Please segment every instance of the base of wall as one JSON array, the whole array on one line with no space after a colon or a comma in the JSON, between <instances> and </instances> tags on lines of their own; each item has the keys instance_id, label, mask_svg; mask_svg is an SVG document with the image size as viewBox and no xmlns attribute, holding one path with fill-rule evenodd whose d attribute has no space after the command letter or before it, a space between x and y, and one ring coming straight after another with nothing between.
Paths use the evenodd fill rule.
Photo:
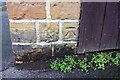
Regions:
<instances>
[{"instance_id":1,"label":"base of wall","mask_svg":"<svg viewBox=\"0 0 120 80\"><path fill-rule=\"evenodd\" d=\"M52 54L50 55L59 54L65 54L63 55L68 54L69 54L69 53L72 49L73 53L70 54L75 54L76 50L75 52L76 47L76 43L75 42L73 43L67 43L55 44L51 43L53 44L48 43L48 45L44 45L40 44L42 45L38 44L40 45L33 44L29 45L31 44L27 45L29 44L23 45L15 45L14 43L13 47L13 51L14 55L18 55L21 56L31 53L29 54L35 53L33 52L40 53L40 55L42 50L42 54L50 54L48 55ZM66 51L69 50L68 52Z\"/></svg>"}]
</instances>

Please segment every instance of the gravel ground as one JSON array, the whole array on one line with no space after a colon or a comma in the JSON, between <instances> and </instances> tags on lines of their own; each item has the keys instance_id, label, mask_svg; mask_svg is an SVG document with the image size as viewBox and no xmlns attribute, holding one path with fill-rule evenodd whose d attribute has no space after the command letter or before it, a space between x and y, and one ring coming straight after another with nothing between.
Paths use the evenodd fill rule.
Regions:
<instances>
[{"instance_id":1,"label":"gravel ground","mask_svg":"<svg viewBox=\"0 0 120 80\"><path fill-rule=\"evenodd\" d=\"M22 65L23 69L19 70L21 69L17 69L17 67L11 67L8 69L2 72L2 78L118 78L120 76L119 74L118 67L111 67L105 70L100 70L92 71L88 72L88 73L76 70L73 71L69 73L59 72L61 71L55 71L48 69L47 68L44 72L43 68L42 70L38 69L39 70L35 69L37 70L28 70L24 69L24 68Z\"/></svg>"}]
</instances>

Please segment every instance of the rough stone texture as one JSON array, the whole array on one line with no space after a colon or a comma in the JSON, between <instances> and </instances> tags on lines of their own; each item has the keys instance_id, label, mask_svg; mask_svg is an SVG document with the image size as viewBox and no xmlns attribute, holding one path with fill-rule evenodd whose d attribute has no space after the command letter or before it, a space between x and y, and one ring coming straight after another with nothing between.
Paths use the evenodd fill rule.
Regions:
<instances>
[{"instance_id":1,"label":"rough stone texture","mask_svg":"<svg viewBox=\"0 0 120 80\"><path fill-rule=\"evenodd\" d=\"M58 23L52 22L50 23L40 23L40 41L47 41L45 42L57 41L58 39L58 35L59 31L58 33L59 28Z\"/></svg>"},{"instance_id":2,"label":"rough stone texture","mask_svg":"<svg viewBox=\"0 0 120 80\"><path fill-rule=\"evenodd\" d=\"M44 46L38 45L32 44L34 45L13 45L13 52L15 55L24 56L27 54L31 54L35 53L38 54L43 55L43 57L48 56L46 55L51 56L52 54L52 50L51 45L46 45ZM74 43L61 43L63 44L55 45L54 46L54 50L55 48L54 52L54 56L59 57L64 55L68 55L75 54L76 48L76 44ZM69 52L69 53L66 52L70 51ZM64 49L64 53L63 51ZM42 59L44 58L40 58Z\"/></svg>"},{"instance_id":3,"label":"rough stone texture","mask_svg":"<svg viewBox=\"0 0 120 80\"><path fill-rule=\"evenodd\" d=\"M80 2L51 2L51 15L52 19L79 19L80 9Z\"/></svg>"},{"instance_id":4,"label":"rough stone texture","mask_svg":"<svg viewBox=\"0 0 120 80\"><path fill-rule=\"evenodd\" d=\"M18 55L22 56L30 52L32 52L36 50L36 46L32 45L34 46L26 45L13 45L13 53Z\"/></svg>"},{"instance_id":5,"label":"rough stone texture","mask_svg":"<svg viewBox=\"0 0 120 80\"><path fill-rule=\"evenodd\" d=\"M63 35L61 36L63 36L63 40L77 40L77 34L78 30L77 30L79 26L79 23L75 22L74 23L70 23L66 22L67 23L63 23L62 27L62 31Z\"/></svg>"},{"instance_id":6,"label":"rough stone texture","mask_svg":"<svg viewBox=\"0 0 120 80\"><path fill-rule=\"evenodd\" d=\"M46 3L44 2L7 2L7 4L9 16L10 19L45 19L46 17L46 8L45 10L46 6Z\"/></svg>"},{"instance_id":7,"label":"rough stone texture","mask_svg":"<svg viewBox=\"0 0 120 80\"><path fill-rule=\"evenodd\" d=\"M36 36L35 23L10 23L10 27L11 33L12 42L20 42L25 43L23 42L29 43L36 42Z\"/></svg>"},{"instance_id":8,"label":"rough stone texture","mask_svg":"<svg viewBox=\"0 0 120 80\"><path fill-rule=\"evenodd\" d=\"M43 48L44 47L36 45L32 44L34 45L13 45L13 53L16 55L23 56L29 53L31 54L34 53L39 53L40 50L43 50ZM43 46L46 47L47 47L48 50L51 51L48 49L48 46ZM41 53L44 54L45 54L45 52ZM46 49L46 51L47 51L47 50Z\"/></svg>"}]
</instances>

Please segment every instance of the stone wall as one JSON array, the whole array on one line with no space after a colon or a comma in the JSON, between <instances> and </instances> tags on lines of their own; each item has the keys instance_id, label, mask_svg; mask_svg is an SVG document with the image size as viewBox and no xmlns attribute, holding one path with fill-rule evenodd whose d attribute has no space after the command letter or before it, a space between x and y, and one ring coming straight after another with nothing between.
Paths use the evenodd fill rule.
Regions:
<instances>
[{"instance_id":1,"label":"stone wall","mask_svg":"<svg viewBox=\"0 0 120 80\"><path fill-rule=\"evenodd\" d=\"M9 17L12 42L13 44L13 48L15 53L21 53L19 54L28 53L25 51L20 52L22 51L20 50L25 50L25 48L29 49L28 52L32 50L34 50L32 49L37 47L35 46L42 45L49 45L52 43L56 44L67 43L76 43L77 37L77 29L79 25L80 7L80 2L52 2L52 0L43 0L43 2L7 2L8 13Z\"/></svg>"}]
</instances>

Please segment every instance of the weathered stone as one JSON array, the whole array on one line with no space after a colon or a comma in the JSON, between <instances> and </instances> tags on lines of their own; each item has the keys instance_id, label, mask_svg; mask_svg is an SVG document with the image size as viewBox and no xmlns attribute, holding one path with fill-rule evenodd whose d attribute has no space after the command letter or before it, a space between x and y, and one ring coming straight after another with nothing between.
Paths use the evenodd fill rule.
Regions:
<instances>
[{"instance_id":1,"label":"weathered stone","mask_svg":"<svg viewBox=\"0 0 120 80\"><path fill-rule=\"evenodd\" d=\"M31 54L35 52L35 53L44 54L50 54L51 56L51 47L49 46L42 46L38 45L40 46L36 45L13 45L13 53L16 55L22 56L30 53ZM41 52L43 53L38 53Z\"/></svg>"},{"instance_id":2,"label":"weathered stone","mask_svg":"<svg viewBox=\"0 0 120 80\"><path fill-rule=\"evenodd\" d=\"M50 23L40 23L40 41L47 41L45 42L57 41L58 39L58 32L59 28L58 23L52 22Z\"/></svg>"},{"instance_id":3,"label":"weathered stone","mask_svg":"<svg viewBox=\"0 0 120 80\"><path fill-rule=\"evenodd\" d=\"M29 43L36 42L36 36L35 23L10 23L10 27L11 33L12 42L19 42L26 43L24 42L28 43L31 42Z\"/></svg>"},{"instance_id":4,"label":"weathered stone","mask_svg":"<svg viewBox=\"0 0 120 80\"><path fill-rule=\"evenodd\" d=\"M32 56L33 53L33 56L37 54L39 58L39 55L41 55L41 58L39 59L44 59L45 56L47 56L47 57L52 55L51 48L51 46L42 46L38 45L40 46L34 45L13 45L13 51L14 55L18 56L18 57L27 55L28 54ZM76 43L70 43L64 44L65 43L58 45L54 45L55 47L54 56L60 57L61 56L70 54L74 54L75 52L75 50L76 46L75 48ZM69 53L66 52L70 51L69 52ZM64 49L64 53L63 51Z\"/></svg>"},{"instance_id":5,"label":"weathered stone","mask_svg":"<svg viewBox=\"0 0 120 80\"><path fill-rule=\"evenodd\" d=\"M51 10L50 8L51 12L51 15L52 19L79 19L80 11L80 2L51 2Z\"/></svg>"},{"instance_id":6,"label":"weathered stone","mask_svg":"<svg viewBox=\"0 0 120 80\"><path fill-rule=\"evenodd\" d=\"M78 30L77 30L79 26L79 23L75 22L74 23L70 23L66 22L68 23L63 23L63 24L62 28L63 27L62 31L63 35L61 36L63 36L63 40L77 40L77 34Z\"/></svg>"},{"instance_id":7,"label":"weathered stone","mask_svg":"<svg viewBox=\"0 0 120 80\"><path fill-rule=\"evenodd\" d=\"M7 2L7 6L10 20L11 19L45 19L46 17L46 8L45 10L46 3L44 2Z\"/></svg>"},{"instance_id":8,"label":"weathered stone","mask_svg":"<svg viewBox=\"0 0 120 80\"><path fill-rule=\"evenodd\" d=\"M29 45L13 45L13 53L21 56L26 54L30 52L32 52L36 50L37 49Z\"/></svg>"}]
</instances>

